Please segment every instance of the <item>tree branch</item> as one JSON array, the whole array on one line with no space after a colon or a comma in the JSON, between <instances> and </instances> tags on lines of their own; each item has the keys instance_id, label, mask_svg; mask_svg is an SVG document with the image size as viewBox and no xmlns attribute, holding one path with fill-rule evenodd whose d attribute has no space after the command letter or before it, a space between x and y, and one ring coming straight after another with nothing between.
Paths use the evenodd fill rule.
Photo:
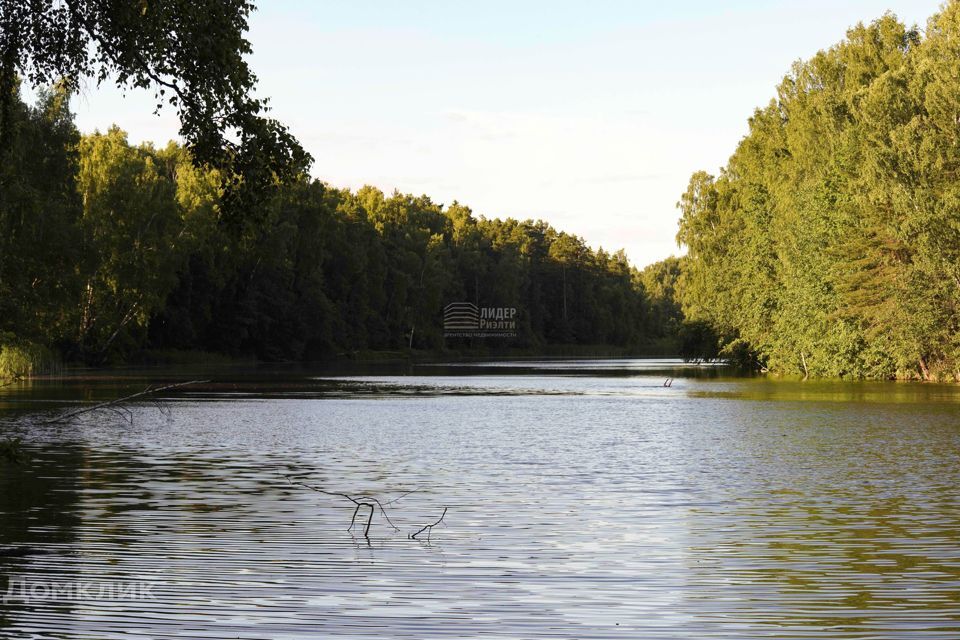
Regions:
<instances>
[{"instance_id":1,"label":"tree branch","mask_svg":"<svg viewBox=\"0 0 960 640\"><path fill-rule=\"evenodd\" d=\"M183 382L157 387L148 388L143 391L124 397L90 406L77 409L45 421L41 424L54 424L66 422L81 415L91 412L99 410L107 409L119 414L123 417L123 410L129 415L129 410L118 406L138 398L181 387L209 382L209 380L192 380L194 381ZM128 419L132 421L132 414Z\"/></svg>"},{"instance_id":2,"label":"tree branch","mask_svg":"<svg viewBox=\"0 0 960 640\"><path fill-rule=\"evenodd\" d=\"M396 531L400 531L387 514L385 507L418 490L414 488L383 504L377 497L365 495L352 496L346 493L329 491L306 483L294 480L284 474L285 479L292 484L300 486L322 494L344 498L356 505L348 531L353 528L358 514L361 507L368 507L370 511L364 531L364 537L369 541L369 533L372 523L373 514L378 508L387 523Z\"/></svg>"},{"instance_id":3,"label":"tree branch","mask_svg":"<svg viewBox=\"0 0 960 640\"><path fill-rule=\"evenodd\" d=\"M435 522L426 525L416 532L408 536L412 539L417 539L417 536L421 534L425 531L427 532L427 540L429 543L430 537L430 533L432 532L432 528L440 524L443 520L448 510L448 507L444 507L444 509L440 517Z\"/></svg>"}]
</instances>

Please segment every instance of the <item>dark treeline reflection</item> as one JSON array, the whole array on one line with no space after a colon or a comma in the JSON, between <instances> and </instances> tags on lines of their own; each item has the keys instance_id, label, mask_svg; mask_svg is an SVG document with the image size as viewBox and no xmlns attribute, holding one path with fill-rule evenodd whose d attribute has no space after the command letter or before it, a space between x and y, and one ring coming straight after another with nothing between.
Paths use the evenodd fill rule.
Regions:
<instances>
[{"instance_id":1,"label":"dark treeline reflection","mask_svg":"<svg viewBox=\"0 0 960 640\"><path fill-rule=\"evenodd\" d=\"M47 563L52 559L71 553L78 540L77 528L80 523L81 475L87 458L83 449L72 445L59 445L51 448L30 447L30 460L19 463L0 459L0 597L22 595L24 578L28 576L43 578L44 570L36 565ZM28 604L15 597L7 597L0 607L0 628L6 627Z\"/></svg>"},{"instance_id":2,"label":"dark treeline reflection","mask_svg":"<svg viewBox=\"0 0 960 640\"><path fill-rule=\"evenodd\" d=\"M193 167L186 150L172 143L164 148L131 145L120 129L82 136L75 127L65 92L56 86L42 94L35 107L16 100L9 115L16 123L0 176L0 344L9 347L0 368L14 369L14 345L36 357L25 345L51 346L69 358L95 363L121 360L144 350L190 349L272 360L314 359L349 350L442 349L442 308L454 300L517 309L516 338L496 345L535 349L550 344L581 344L668 351L679 312L672 299L675 261L643 273L631 267L623 251L592 250L580 239L541 222L479 218L458 202L443 206L424 196L386 195L371 186L352 192L306 180L284 187L244 224L224 224L219 215L220 176Z\"/></svg>"}]
</instances>

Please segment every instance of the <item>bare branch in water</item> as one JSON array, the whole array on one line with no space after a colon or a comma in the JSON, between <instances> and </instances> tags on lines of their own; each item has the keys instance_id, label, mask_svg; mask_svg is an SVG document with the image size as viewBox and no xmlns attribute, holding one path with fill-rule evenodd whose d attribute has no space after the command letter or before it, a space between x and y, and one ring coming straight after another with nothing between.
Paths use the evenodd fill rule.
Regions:
<instances>
[{"instance_id":1,"label":"bare branch in water","mask_svg":"<svg viewBox=\"0 0 960 640\"><path fill-rule=\"evenodd\" d=\"M359 495L355 497L345 493L328 491L322 488L291 479L288 475L283 477L292 484L301 486L322 494L344 498L356 505L348 531L352 529L355 524L356 518L362 506L370 509L367 522L364 531L364 536L369 542L369 534L374 513L378 508L387 523L396 531L400 531L387 514L385 507L418 490L416 488L404 493L390 501L383 503L376 497L367 495Z\"/></svg>"},{"instance_id":2,"label":"bare branch in water","mask_svg":"<svg viewBox=\"0 0 960 640\"><path fill-rule=\"evenodd\" d=\"M427 524L418 531L408 536L412 539L417 539L417 536L421 534L425 531L427 532L427 542L429 542L432 528L440 524L443 520L448 510L448 507L445 507L439 519L431 524Z\"/></svg>"},{"instance_id":3,"label":"bare branch in water","mask_svg":"<svg viewBox=\"0 0 960 640\"><path fill-rule=\"evenodd\" d=\"M414 488L387 502L384 504L387 506L394 503L407 496L419 490L419 488Z\"/></svg>"},{"instance_id":4,"label":"bare branch in water","mask_svg":"<svg viewBox=\"0 0 960 640\"><path fill-rule=\"evenodd\" d=\"M182 387L209 382L209 380L195 380L191 381L178 383L157 387L149 387L143 391L128 396L86 407L82 407L45 421L42 424L52 424L63 423L85 414L100 410L108 410L120 416L123 420L132 424L134 414L127 408L122 406L123 404L139 398ZM169 416L169 409L164 413ZM157 400L153 399L157 404Z\"/></svg>"}]
</instances>

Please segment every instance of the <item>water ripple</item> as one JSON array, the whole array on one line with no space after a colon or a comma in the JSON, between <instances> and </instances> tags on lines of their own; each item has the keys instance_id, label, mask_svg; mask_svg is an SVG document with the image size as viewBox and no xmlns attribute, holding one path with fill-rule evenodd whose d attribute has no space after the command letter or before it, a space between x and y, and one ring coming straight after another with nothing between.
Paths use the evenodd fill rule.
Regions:
<instances>
[{"instance_id":1,"label":"water ripple","mask_svg":"<svg viewBox=\"0 0 960 640\"><path fill-rule=\"evenodd\" d=\"M384 638L465 637L504 638L960 638L960 406L957 402L889 403L789 396L757 402L754 381L681 380L668 394L647 374L632 378L521 375L347 379L347 385L375 385L379 391L237 397L220 388L180 397L168 418L146 405L136 407L132 426L97 420L73 427L33 427L24 431L32 463L1 468L0 490L0 597L12 581L37 583L149 584L149 599L12 600L0 606L4 638ZM288 475L336 492L394 497L418 489L386 508L399 533L376 513L368 544L359 528L348 532L352 503L288 483ZM450 510L426 543L406 536L439 516L445 506Z\"/></svg>"}]
</instances>

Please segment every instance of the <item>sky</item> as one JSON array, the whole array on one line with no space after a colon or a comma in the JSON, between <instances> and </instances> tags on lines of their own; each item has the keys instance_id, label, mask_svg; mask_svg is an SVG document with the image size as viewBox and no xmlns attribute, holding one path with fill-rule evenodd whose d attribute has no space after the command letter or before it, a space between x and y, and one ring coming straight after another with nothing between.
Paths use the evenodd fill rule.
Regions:
<instances>
[{"instance_id":1,"label":"sky","mask_svg":"<svg viewBox=\"0 0 960 640\"><path fill-rule=\"evenodd\" d=\"M425 194L441 204L457 201L486 217L540 218L611 252L623 248L637 267L680 253L675 240L678 200L694 170L719 171L747 131L747 119L757 107L767 104L793 61L807 58L842 39L848 27L892 11L903 21L922 26L938 8L939 0L675 1L582 0L578 2L529 0L458 2L443 0L261 1L250 21L251 67L259 78L257 95L271 97L272 115L287 124L315 159L312 175L334 186L356 188L369 183L383 190ZM177 140L178 120L170 109L155 117L151 93L88 85L74 101L77 123L83 132L119 125L133 142Z\"/></svg>"}]
</instances>

